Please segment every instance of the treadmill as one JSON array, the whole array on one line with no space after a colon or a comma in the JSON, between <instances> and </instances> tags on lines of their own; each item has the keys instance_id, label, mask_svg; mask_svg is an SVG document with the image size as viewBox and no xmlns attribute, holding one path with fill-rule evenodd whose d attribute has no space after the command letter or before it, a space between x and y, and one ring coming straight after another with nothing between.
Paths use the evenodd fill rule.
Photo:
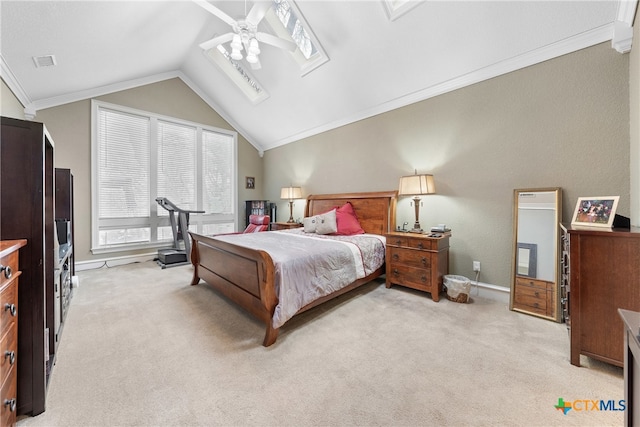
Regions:
<instances>
[{"instance_id":1,"label":"treadmill","mask_svg":"<svg viewBox=\"0 0 640 427\"><path fill-rule=\"evenodd\" d=\"M185 210L180 208L166 198L162 197L157 197L156 201L159 205L168 211L173 235L173 248L158 249L157 263L163 268L185 265L190 263L190 258L191 246L188 234L189 214L194 213L205 213L205 211ZM184 248L179 244L182 239Z\"/></svg>"}]
</instances>

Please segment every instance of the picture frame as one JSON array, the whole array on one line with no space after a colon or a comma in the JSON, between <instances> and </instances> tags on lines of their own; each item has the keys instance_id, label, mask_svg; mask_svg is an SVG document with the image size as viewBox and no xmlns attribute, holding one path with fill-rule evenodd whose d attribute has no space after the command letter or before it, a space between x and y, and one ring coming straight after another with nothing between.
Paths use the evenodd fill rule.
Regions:
<instances>
[{"instance_id":1,"label":"picture frame","mask_svg":"<svg viewBox=\"0 0 640 427\"><path fill-rule=\"evenodd\" d=\"M251 177L247 176L246 179L246 189L255 189L255 177Z\"/></svg>"},{"instance_id":2,"label":"picture frame","mask_svg":"<svg viewBox=\"0 0 640 427\"><path fill-rule=\"evenodd\" d=\"M619 196L608 196L604 197L579 197L577 201L572 219L571 226L577 226L595 227L606 228L611 228L613 223L617 208Z\"/></svg>"}]
</instances>

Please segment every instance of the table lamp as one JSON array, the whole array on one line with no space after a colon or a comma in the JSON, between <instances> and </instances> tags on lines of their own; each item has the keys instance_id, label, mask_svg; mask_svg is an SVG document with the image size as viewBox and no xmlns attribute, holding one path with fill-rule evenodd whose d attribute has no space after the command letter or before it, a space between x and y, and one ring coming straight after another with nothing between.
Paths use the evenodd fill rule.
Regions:
<instances>
[{"instance_id":1,"label":"table lamp","mask_svg":"<svg viewBox=\"0 0 640 427\"><path fill-rule=\"evenodd\" d=\"M293 214L293 200L302 198L301 187L296 187L291 186L287 187L283 187L281 190L281 199L285 199L289 201L290 217L287 223L294 223Z\"/></svg>"},{"instance_id":2,"label":"table lamp","mask_svg":"<svg viewBox=\"0 0 640 427\"><path fill-rule=\"evenodd\" d=\"M435 192L435 186L433 176L429 174L417 174L417 169L414 175L400 177L398 196L414 196L413 200L415 211L415 221L413 229L408 231L412 232L421 233L422 231L419 221L419 210L421 198L418 196L436 193Z\"/></svg>"}]
</instances>

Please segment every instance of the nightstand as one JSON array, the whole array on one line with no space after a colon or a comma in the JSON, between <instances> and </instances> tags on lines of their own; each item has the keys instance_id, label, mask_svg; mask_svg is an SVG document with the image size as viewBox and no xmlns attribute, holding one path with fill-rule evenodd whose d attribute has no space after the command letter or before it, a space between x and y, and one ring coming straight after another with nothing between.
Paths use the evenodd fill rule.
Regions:
<instances>
[{"instance_id":1,"label":"nightstand","mask_svg":"<svg viewBox=\"0 0 640 427\"><path fill-rule=\"evenodd\" d=\"M300 223L275 222L271 222L270 225L270 229L271 231L284 230L302 227L304 225Z\"/></svg>"},{"instance_id":2,"label":"nightstand","mask_svg":"<svg viewBox=\"0 0 640 427\"><path fill-rule=\"evenodd\" d=\"M439 295L442 290L443 276L448 274L448 254L450 233L445 233L438 237L430 237L425 234L420 234L394 232L386 234L386 287L389 288L394 284L431 293L433 301L439 301Z\"/></svg>"}]
</instances>

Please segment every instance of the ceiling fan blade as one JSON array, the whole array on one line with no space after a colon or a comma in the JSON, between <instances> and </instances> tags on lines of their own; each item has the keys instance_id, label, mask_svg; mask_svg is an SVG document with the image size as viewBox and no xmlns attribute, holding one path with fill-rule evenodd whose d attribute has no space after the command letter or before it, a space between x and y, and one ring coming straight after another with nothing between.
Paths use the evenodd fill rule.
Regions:
<instances>
[{"instance_id":1,"label":"ceiling fan blade","mask_svg":"<svg viewBox=\"0 0 640 427\"><path fill-rule=\"evenodd\" d=\"M213 38L200 44L199 47L203 49L204 50L208 50L222 44L232 40L234 35L234 33L227 33Z\"/></svg>"},{"instance_id":2,"label":"ceiling fan blade","mask_svg":"<svg viewBox=\"0 0 640 427\"><path fill-rule=\"evenodd\" d=\"M258 32L256 35L256 39L261 42L268 44L293 52L296 50L297 46L295 42L288 40L266 33Z\"/></svg>"},{"instance_id":3,"label":"ceiling fan blade","mask_svg":"<svg viewBox=\"0 0 640 427\"><path fill-rule=\"evenodd\" d=\"M224 12L216 7L212 5L206 0L192 0L197 4L226 23L233 27L236 23L236 21Z\"/></svg>"},{"instance_id":4,"label":"ceiling fan blade","mask_svg":"<svg viewBox=\"0 0 640 427\"><path fill-rule=\"evenodd\" d=\"M257 27L259 23L264 17L267 12L271 6L271 2L263 2L257 1L253 6L244 20Z\"/></svg>"}]
</instances>

